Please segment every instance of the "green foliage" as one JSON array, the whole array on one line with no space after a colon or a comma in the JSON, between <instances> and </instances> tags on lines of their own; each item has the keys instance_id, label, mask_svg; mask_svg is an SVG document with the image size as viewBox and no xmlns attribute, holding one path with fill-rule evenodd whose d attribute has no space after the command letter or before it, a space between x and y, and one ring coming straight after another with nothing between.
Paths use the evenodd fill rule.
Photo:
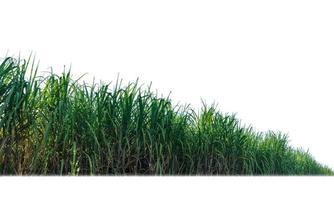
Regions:
<instances>
[{"instance_id":1,"label":"green foliage","mask_svg":"<svg viewBox=\"0 0 334 200\"><path fill-rule=\"evenodd\" d=\"M38 77L33 63L7 58L0 64L0 173L6 175L14 174L19 175L119 175L129 174L146 175L290 175L333 175L333 171L327 167L320 164L307 152L289 147L286 135L271 132L265 133L257 133L250 127L243 127L235 116L221 113L213 106L203 105L201 111L197 113L188 106L173 106L170 98L160 98L149 89L143 89L135 82L123 87L118 80L112 88L110 84L80 84L71 78L70 72L64 72L59 75L52 73L45 77Z\"/></svg>"}]
</instances>

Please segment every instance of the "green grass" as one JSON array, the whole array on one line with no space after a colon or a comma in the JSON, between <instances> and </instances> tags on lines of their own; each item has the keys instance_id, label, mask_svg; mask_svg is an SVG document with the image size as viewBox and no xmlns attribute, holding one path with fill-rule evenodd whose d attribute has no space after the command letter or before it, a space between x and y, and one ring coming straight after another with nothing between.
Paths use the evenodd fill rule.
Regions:
<instances>
[{"instance_id":1,"label":"green grass","mask_svg":"<svg viewBox=\"0 0 334 200\"><path fill-rule=\"evenodd\" d=\"M148 88L138 87L138 81L123 86L118 80L113 84L84 84L72 79L70 71L57 75L52 72L46 76L39 76L33 62L8 57L0 64L0 173L4 175L123 175L127 174L138 175L333 175L333 170L316 162L308 152L289 146L287 136L280 133L269 132L260 134L250 127L243 126L235 116L222 113L214 106L203 105L199 113L188 106L174 106L169 98L160 98Z\"/></svg>"}]
</instances>

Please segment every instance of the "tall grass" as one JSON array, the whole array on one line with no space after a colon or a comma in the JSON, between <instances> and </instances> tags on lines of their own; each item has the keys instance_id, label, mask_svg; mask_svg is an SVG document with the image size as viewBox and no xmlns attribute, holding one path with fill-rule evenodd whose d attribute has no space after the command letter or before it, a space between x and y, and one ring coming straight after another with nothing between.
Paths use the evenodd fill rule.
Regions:
<instances>
[{"instance_id":1,"label":"tall grass","mask_svg":"<svg viewBox=\"0 0 334 200\"><path fill-rule=\"evenodd\" d=\"M59 75L52 73L43 77L37 76L37 69L30 60L24 61L8 57L0 64L0 174L7 175L120 175L128 174L147 175L151 174L162 175L315 175L333 175L333 171L329 168L320 164L307 152L289 146L287 136L280 133L257 133L250 127L243 126L235 116L221 113L215 106L208 106L204 104L201 110L197 112L188 106L173 106L170 98L160 98L148 88L139 87L137 81L124 86L120 80L113 84L79 84L77 80L73 80L70 71L65 71Z\"/></svg>"}]
</instances>

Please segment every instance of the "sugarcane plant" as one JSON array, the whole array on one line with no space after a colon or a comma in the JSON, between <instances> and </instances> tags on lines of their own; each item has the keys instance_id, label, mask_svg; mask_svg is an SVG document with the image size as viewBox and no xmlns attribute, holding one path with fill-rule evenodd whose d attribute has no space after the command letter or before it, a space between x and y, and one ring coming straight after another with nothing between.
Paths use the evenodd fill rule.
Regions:
<instances>
[{"instance_id":1,"label":"sugarcane plant","mask_svg":"<svg viewBox=\"0 0 334 200\"><path fill-rule=\"evenodd\" d=\"M333 175L333 170L315 161L309 152L289 145L287 135L270 131L264 133L255 131L251 126L242 125L235 115L220 112L215 104L210 106L204 103L200 110L194 110L188 105L174 105L170 97L161 97L151 91L151 87L139 86L138 80L125 85L118 79L113 83L88 83L73 78L69 69L58 75L51 71L46 75L40 76L34 60L6 57L0 65L0 173L4 175Z\"/></svg>"}]
</instances>

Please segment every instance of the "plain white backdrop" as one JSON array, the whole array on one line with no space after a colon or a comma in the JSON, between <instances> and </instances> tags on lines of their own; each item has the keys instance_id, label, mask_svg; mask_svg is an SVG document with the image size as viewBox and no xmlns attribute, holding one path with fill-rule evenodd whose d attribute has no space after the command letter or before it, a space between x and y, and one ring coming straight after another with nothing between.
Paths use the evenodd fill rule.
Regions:
<instances>
[{"instance_id":1,"label":"plain white backdrop","mask_svg":"<svg viewBox=\"0 0 334 200\"><path fill-rule=\"evenodd\" d=\"M6 1L0 0L0 58L9 55L27 57L31 52L35 53L42 72L52 66L55 71L61 71L64 65L72 67L72 72L77 76L87 73L86 80L93 80L114 81L118 73L126 81L132 81L139 77L142 83L148 84L152 81L154 89L166 96L170 91L174 103L186 104L190 102L193 108L200 109L202 97L208 104L216 102L223 112L236 113L243 123L254 126L259 131L275 130L287 133L293 146L308 149L319 162L334 168L334 129L333 125L334 101L333 89L334 45L334 5L333 1L289 0L272 1L266 0L200 1L196 0L140 1L104 1L100 0L88 1L77 1L59 0L55 1L39 0L22 1L14 0Z\"/></svg>"}]
</instances>

